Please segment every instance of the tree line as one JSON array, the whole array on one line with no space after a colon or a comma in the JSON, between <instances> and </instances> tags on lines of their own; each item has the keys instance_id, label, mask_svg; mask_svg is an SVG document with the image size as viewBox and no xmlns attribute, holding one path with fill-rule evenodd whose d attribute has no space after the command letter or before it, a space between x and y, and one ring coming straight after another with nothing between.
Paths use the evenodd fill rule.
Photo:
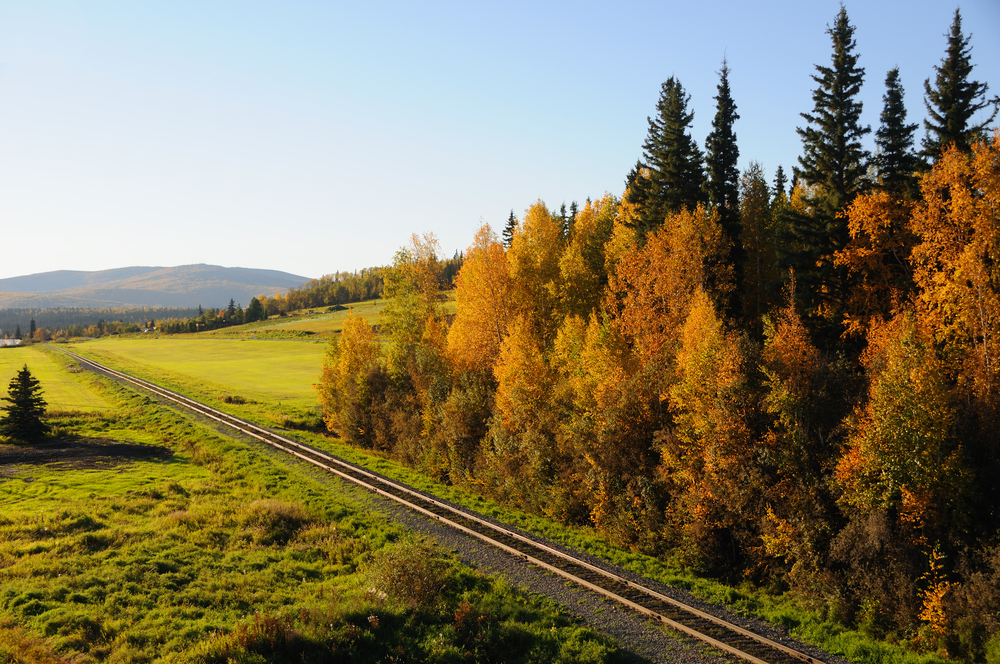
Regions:
<instances>
[{"instance_id":1,"label":"tree line","mask_svg":"<svg viewBox=\"0 0 1000 664\"><path fill-rule=\"evenodd\" d=\"M905 110L898 70L888 71L874 155L863 150L860 93L864 77L846 8L827 30L833 49L830 65L816 65L813 109L802 114L802 153L789 181L780 166L770 184L758 163L740 173L728 62L719 71L717 109L703 153L690 134L689 97L675 77L664 82L643 150L621 197L607 194L566 216L538 201L518 220L512 212L502 240L487 224L480 228L456 277L457 314L446 316L440 300L442 253L433 234L415 235L382 273L387 304L377 333L364 319L352 315L330 347L317 388L328 428L356 446L379 450L436 476L569 523L589 524L617 543L661 555L705 573L796 591L830 619L912 647L977 661L1000 647L1000 454L1000 269L1000 133L988 134L1000 100L986 98L987 86L972 79L971 47L956 10L943 60L925 84L925 135L919 149Z\"/></svg>"}]
</instances>

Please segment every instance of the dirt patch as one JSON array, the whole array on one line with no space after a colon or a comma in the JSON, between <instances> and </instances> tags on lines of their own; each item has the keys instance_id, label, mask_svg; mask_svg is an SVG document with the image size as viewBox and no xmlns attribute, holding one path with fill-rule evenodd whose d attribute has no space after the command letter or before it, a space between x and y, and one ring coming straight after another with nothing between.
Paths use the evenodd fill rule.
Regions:
<instances>
[{"instance_id":1,"label":"dirt patch","mask_svg":"<svg viewBox=\"0 0 1000 664\"><path fill-rule=\"evenodd\" d=\"M16 473L16 466L27 465L48 465L73 469L106 469L141 460L166 460L173 456L173 451L168 448L160 446L132 444L103 439L81 438L62 438L34 445L12 445L0 444L0 477L8 477Z\"/></svg>"}]
</instances>

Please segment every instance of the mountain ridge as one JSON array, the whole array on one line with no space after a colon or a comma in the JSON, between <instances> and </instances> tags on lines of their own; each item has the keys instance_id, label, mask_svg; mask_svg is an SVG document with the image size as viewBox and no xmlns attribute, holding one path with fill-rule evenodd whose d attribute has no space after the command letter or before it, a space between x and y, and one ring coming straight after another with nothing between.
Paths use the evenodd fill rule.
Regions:
<instances>
[{"instance_id":1,"label":"mountain ridge","mask_svg":"<svg viewBox=\"0 0 1000 664\"><path fill-rule=\"evenodd\" d=\"M170 307L223 306L233 299L246 306L253 297L263 294L272 295L305 284L311 278L275 270L196 264L169 267L155 266L134 266L96 271L60 270L0 279L0 308L61 307Z\"/></svg>"}]
</instances>

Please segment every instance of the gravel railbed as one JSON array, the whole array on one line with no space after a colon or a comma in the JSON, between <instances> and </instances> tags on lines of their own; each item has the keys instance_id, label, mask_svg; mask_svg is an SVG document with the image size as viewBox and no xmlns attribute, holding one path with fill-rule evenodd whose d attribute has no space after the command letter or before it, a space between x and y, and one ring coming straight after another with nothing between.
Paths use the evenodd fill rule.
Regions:
<instances>
[{"instance_id":1,"label":"gravel railbed","mask_svg":"<svg viewBox=\"0 0 1000 664\"><path fill-rule=\"evenodd\" d=\"M504 575L515 585L550 598L561 606L567 614L575 616L595 630L613 638L620 649L637 662L696 664L716 664L742 661L664 626L598 595L527 563L521 559L489 546L477 539L454 530L435 520L413 512L396 503L323 471L312 465L289 456L251 437L235 433L231 428L204 416L196 415L199 421L228 436L238 438L280 460L305 466L324 482L336 486L338 490L418 532L434 539L440 547L455 553L462 562L485 573ZM790 638L786 630L755 617L732 612L724 606L708 603L687 592L641 576L581 550L499 521L491 517L473 512L485 520L534 539L583 559L590 563L728 621L801 651L830 664L849 664L846 660ZM163 405L179 410L175 403L143 390L149 396ZM464 510L472 510L414 488L419 493Z\"/></svg>"}]
</instances>

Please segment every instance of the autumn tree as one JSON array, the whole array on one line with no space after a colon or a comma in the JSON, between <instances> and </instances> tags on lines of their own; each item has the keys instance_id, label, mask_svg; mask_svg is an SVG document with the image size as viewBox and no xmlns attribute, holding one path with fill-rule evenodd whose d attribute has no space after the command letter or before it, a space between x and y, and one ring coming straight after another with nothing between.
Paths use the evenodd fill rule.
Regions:
<instances>
[{"instance_id":1,"label":"autumn tree","mask_svg":"<svg viewBox=\"0 0 1000 664\"><path fill-rule=\"evenodd\" d=\"M661 228L650 236L642 249L620 258L615 273L610 279L605 308L614 318L614 323L645 361L660 362L662 352L672 353L676 343L677 333L687 316L692 297L700 287L717 303L727 301L732 289L732 270L718 259L728 253L727 240L718 222L717 213L699 206L693 210L684 210L668 217Z\"/></svg>"},{"instance_id":2,"label":"autumn tree","mask_svg":"<svg viewBox=\"0 0 1000 664\"><path fill-rule=\"evenodd\" d=\"M450 357L457 368L490 371L499 357L502 344L512 317L513 305L511 298L510 270L503 247L489 225L484 225L477 232L472 246L468 249L464 263L456 279L456 300L457 310L454 321L448 333L448 349Z\"/></svg>"},{"instance_id":3,"label":"autumn tree","mask_svg":"<svg viewBox=\"0 0 1000 664\"><path fill-rule=\"evenodd\" d=\"M387 360L390 373L397 377L407 374L411 367L417 347L421 343L428 320L441 318L441 308L438 298L440 287L439 277L441 248L433 232L422 235L413 234L409 244L396 253L392 267L384 272L384 293L388 302L381 314L381 322L385 334L392 342Z\"/></svg>"},{"instance_id":4,"label":"autumn tree","mask_svg":"<svg viewBox=\"0 0 1000 664\"><path fill-rule=\"evenodd\" d=\"M913 204L897 198L898 192L882 189L856 198L846 211L850 239L845 248L834 255L834 263L848 270L852 285L844 300L844 322L847 334L863 337L873 322L890 318L908 302L914 291L910 256L917 239L911 230L910 221Z\"/></svg>"},{"instance_id":5,"label":"autumn tree","mask_svg":"<svg viewBox=\"0 0 1000 664\"><path fill-rule=\"evenodd\" d=\"M373 392L372 375L378 368L381 350L372 328L365 319L352 312L344 322L341 335L332 339L325 355L319 382L314 386L318 393L325 423L330 431L338 434L351 443L369 448L376 447L374 418L378 415L373 403L379 396Z\"/></svg>"},{"instance_id":6,"label":"autumn tree","mask_svg":"<svg viewBox=\"0 0 1000 664\"><path fill-rule=\"evenodd\" d=\"M870 395L853 429L846 453L838 462L837 478L844 491L842 501L859 510L893 509L907 525L914 544L925 546L941 537L943 525L967 512L960 510L970 482L962 458L961 443L954 435L959 409L947 370L935 349L932 334L909 312L903 312L891 321L873 326L866 363L871 376Z\"/></svg>"},{"instance_id":7,"label":"autumn tree","mask_svg":"<svg viewBox=\"0 0 1000 664\"><path fill-rule=\"evenodd\" d=\"M817 348L795 307L793 293L788 293L788 305L773 318L765 318L765 342L761 358L761 369L764 375L762 408L769 419L760 441L761 471L771 478L760 487L766 505L760 517L764 553L785 565L791 583L806 586L814 582L834 533L838 512L831 486L833 468L843 441L843 420L849 412L850 396L856 393L858 386L851 365L841 358L831 357Z\"/></svg>"},{"instance_id":8,"label":"autumn tree","mask_svg":"<svg viewBox=\"0 0 1000 664\"><path fill-rule=\"evenodd\" d=\"M618 209L618 201L612 195L607 195L599 201L593 202L588 199L582 211L575 212L574 230L559 261L560 277L560 309L565 314L586 317L599 306L607 281L605 246L611 238Z\"/></svg>"},{"instance_id":9,"label":"autumn tree","mask_svg":"<svg viewBox=\"0 0 1000 664\"><path fill-rule=\"evenodd\" d=\"M693 295L689 313L680 332L680 346L676 358L676 382L668 392L674 421L667 434L660 437L662 464L660 471L668 480L672 502L669 511L684 540L696 547L701 560L714 562L724 558L729 568L734 567L732 532L743 528L752 509L748 506L757 501L762 482L755 478L755 448L748 425L747 390L742 345L736 335L727 332L709 297L700 287Z\"/></svg>"},{"instance_id":10,"label":"autumn tree","mask_svg":"<svg viewBox=\"0 0 1000 664\"><path fill-rule=\"evenodd\" d=\"M552 215L540 199L528 209L522 222L514 236L513 243L507 254L510 271L510 295L512 311L524 317L526 324L532 325L546 342L550 342L558 322L554 319L557 311L560 278L559 260L564 246L562 227L559 218Z\"/></svg>"},{"instance_id":11,"label":"autumn tree","mask_svg":"<svg viewBox=\"0 0 1000 664\"><path fill-rule=\"evenodd\" d=\"M15 442L30 443L39 442L51 429L44 419L46 403L41 394L42 390L39 382L30 372L26 364L10 381L7 396L2 399L8 404L0 407L4 414L0 418L0 434Z\"/></svg>"},{"instance_id":12,"label":"autumn tree","mask_svg":"<svg viewBox=\"0 0 1000 664\"><path fill-rule=\"evenodd\" d=\"M921 181L922 200L914 209L912 227L920 242L913 250L914 278L920 291L919 304L931 322L937 338L949 347L966 355L968 363L965 371L976 394L994 404L1000 387L997 382L1000 359L1000 276L994 266L1000 251L1000 134L995 134L992 141L974 144L971 159L956 148L946 149L938 162Z\"/></svg>"},{"instance_id":13,"label":"autumn tree","mask_svg":"<svg viewBox=\"0 0 1000 664\"><path fill-rule=\"evenodd\" d=\"M928 159L937 160L944 149L953 144L961 151L968 151L976 140L985 137L985 130L1000 110L1000 98L986 99L988 84L970 80L972 70L970 36L963 35L960 10L956 8L948 39L946 54L940 66L935 66L936 76L933 88L929 79L924 80L925 104L929 117L924 122L927 134L923 142L924 153ZM976 123L972 120L978 112L991 107L994 111Z\"/></svg>"}]
</instances>

